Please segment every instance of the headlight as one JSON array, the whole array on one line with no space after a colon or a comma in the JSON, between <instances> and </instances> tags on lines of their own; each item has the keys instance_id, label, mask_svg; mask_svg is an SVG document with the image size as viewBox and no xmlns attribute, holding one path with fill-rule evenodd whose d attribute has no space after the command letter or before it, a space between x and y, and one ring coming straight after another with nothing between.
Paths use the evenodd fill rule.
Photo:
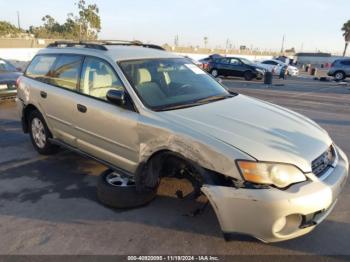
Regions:
<instances>
[{"instance_id":1,"label":"headlight","mask_svg":"<svg viewBox=\"0 0 350 262\"><path fill-rule=\"evenodd\" d=\"M288 186L294 183L305 181L306 179L305 175L296 167L292 165L287 164L283 164L263 162L241 161L237 161L238 166L244 179L247 181L259 184L264 184L275 185L276 187L283 188Z\"/></svg>"}]
</instances>

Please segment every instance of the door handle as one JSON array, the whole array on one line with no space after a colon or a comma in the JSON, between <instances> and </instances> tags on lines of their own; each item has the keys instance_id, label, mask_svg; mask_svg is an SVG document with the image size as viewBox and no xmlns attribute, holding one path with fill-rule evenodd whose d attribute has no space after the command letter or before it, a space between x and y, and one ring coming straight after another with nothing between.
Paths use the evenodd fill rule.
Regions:
<instances>
[{"instance_id":1,"label":"door handle","mask_svg":"<svg viewBox=\"0 0 350 262\"><path fill-rule=\"evenodd\" d=\"M47 98L47 93L43 91L40 91L40 94L42 98Z\"/></svg>"},{"instance_id":2,"label":"door handle","mask_svg":"<svg viewBox=\"0 0 350 262\"><path fill-rule=\"evenodd\" d=\"M83 105L79 104L77 104L77 107L78 111L83 112L81 113L86 113L87 111L87 107Z\"/></svg>"}]
</instances>

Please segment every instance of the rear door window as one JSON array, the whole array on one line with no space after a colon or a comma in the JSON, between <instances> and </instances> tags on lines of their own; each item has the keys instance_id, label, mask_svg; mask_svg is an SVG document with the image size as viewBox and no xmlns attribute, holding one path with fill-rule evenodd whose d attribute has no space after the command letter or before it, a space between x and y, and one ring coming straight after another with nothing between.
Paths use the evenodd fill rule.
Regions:
<instances>
[{"instance_id":1,"label":"rear door window","mask_svg":"<svg viewBox=\"0 0 350 262\"><path fill-rule=\"evenodd\" d=\"M241 64L240 60L239 60L235 58L231 58L230 60L230 64L236 66Z\"/></svg>"},{"instance_id":2,"label":"rear door window","mask_svg":"<svg viewBox=\"0 0 350 262\"><path fill-rule=\"evenodd\" d=\"M54 67L51 71L50 76L50 80L51 84L59 87L66 88L72 90L77 91L78 87L78 83L83 57L79 55L60 55L57 62L55 63Z\"/></svg>"},{"instance_id":3,"label":"rear door window","mask_svg":"<svg viewBox=\"0 0 350 262\"><path fill-rule=\"evenodd\" d=\"M25 75L29 77L45 83L50 83L50 79L49 75L50 71L58 56L56 55L37 55L32 61L28 67L26 71Z\"/></svg>"},{"instance_id":4,"label":"rear door window","mask_svg":"<svg viewBox=\"0 0 350 262\"><path fill-rule=\"evenodd\" d=\"M217 60L219 62L217 63L225 64L229 64L230 62L231 61L227 58L221 58Z\"/></svg>"}]
</instances>

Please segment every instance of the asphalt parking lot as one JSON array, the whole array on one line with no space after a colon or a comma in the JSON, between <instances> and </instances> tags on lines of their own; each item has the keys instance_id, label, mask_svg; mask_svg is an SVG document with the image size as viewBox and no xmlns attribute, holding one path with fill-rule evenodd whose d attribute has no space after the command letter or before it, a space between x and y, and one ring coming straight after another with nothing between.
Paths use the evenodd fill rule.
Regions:
<instances>
[{"instance_id":1,"label":"asphalt parking lot","mask_svg":"<svg viewBox=\"0 0 350 262\"><path fill-rule=\"evenodd\" d=\"M31 146L28 135L23 134L15 112L14 101L0 102L0 254L181 254L210 254L214 255L237 254L287 254L350 255L350 187L348 183L331 216L310 234L290 241L273 244L265 244L250 238L238 236L227 242L222 238L219 225L213 211L209 206L203 214L193 217L186 215L201 204L177 199L174 194L178 186L185 187L185 183L169 180L163 181L158 197L147 206L138 209L126 210L113 210L99 204L96 198L95 187L97 176L105 167L93 161L63 150L57 155L46 157L38 155ZM336 143L350 156L350 87L331 82L322 82L304 78L294 78L283 81L276 80L273 86L266 87L260 82L248 82L236 79L225 80L224 84L232 90L290 108L313 119L328 131ZM265 214L257 214L257 224L260 216Z\"/></svg>"}]
</instances>

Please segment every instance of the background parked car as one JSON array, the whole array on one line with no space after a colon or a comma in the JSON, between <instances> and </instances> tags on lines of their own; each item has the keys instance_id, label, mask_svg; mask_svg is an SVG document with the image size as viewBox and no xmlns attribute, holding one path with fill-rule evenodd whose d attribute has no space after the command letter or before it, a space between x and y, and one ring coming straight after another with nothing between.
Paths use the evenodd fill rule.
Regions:
<instances>
[{"instance_id":1,"label":"background parked car","mask_svg":"<svg viewBox=\"0 0 350 262\"><path fill-rule=\"evenodd\" d=\"M224 57L219 54L214 54L212 55L211 55L205 58L198 60L202 65L201 68L206 69L204 70L208 70L209 62L213 61L214 59Z\"/></svg>"},{"instance_id":2,"label":"background parked car","mask_svg":"<svg viewBox=\"0 0 350 262\"><path fill-rule=\"evenodd\" d=\"M208 71L215 77L222 76L226 76L245 77L243 78L248 81L255 78L261 81L266 71L249 60L244 58L230 57L220 57L222 58L217 58L212 61L208 62Z\"/></svg>"},{"instance_id":3,"label":"background parked car","mask_svg":"<svg viewBox=\"0 0 350 262\"><path fill-rule=\"evenodd\" d=\"M2 98L12 96L16 94L16 81L18 77L22 74L19 69L14 66L9 62L5 60L0 58L0 98Z\"/></svg>"},{"instance_id":4,"label":"background parked car","mask_svg":"<svg viewBox=\"0 0 350 262\"><path fill-rule=\"evenodd\" d=\"M278 75L280 74L281 69L287 66L287 69L288 75L295 76L299 74L299 70L297 67L289 65L279 60L274 59L270 59L268 60L264 60L258 63L258 65L262 67L268 71Z\"/></svg>"},{"instance_id":5,"label":"background parked car","mask_svg":"<svg viewBox=\"0 0 350 262\"><path fill-rule=\"evenodd\" d=\"M329 76L333 76L336 80L341 81L339 80L344 80L345 78L350 76L350 59L339 59L337 60L336 60L332 63L328 73Z\"/></svg>"},{"instance_id":6,"label":"background parked car","mask_svg":"<svg viewBox=\"0 0 350 262\"><path fill-rule=\"evenodd\" d=\"M203 63L200 62L196 60L191 58L192 57L187 56L183 56L190 61L192 63L203 69Z\"/></svg>"}]
</instances>

